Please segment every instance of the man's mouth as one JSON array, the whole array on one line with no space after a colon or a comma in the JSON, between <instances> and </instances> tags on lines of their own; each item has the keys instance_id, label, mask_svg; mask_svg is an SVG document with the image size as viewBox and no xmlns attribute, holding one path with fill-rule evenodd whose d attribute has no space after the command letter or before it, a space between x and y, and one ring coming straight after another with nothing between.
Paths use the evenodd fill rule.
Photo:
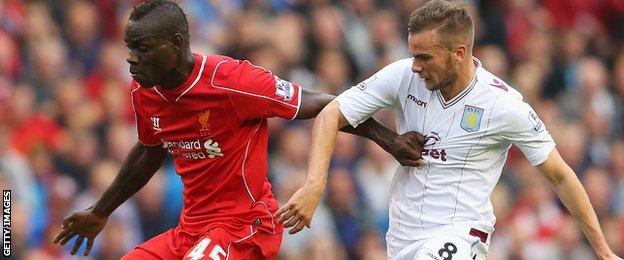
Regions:
<instances>
[{"instance_id":1,"label":"man's mouth","mask_svg":"<svg viewBox=\"0 0 624 260\"><path fill-rule=\"evenodd\" d=\"M134 80L139 81L140 77L141 79L141 74L137 73L131 73L131 76Z\"/></svg>"},{"instance_id":2,"label":"man's mouth","mask_svg":"<svg viewBox=\"0 0 624 260\"><path fill-rule=\"evenodd\" d=\"M135 79L135 80L142 75L141 73L136 70L132 69L129 70L131 76L133 76L131 77Z\"/></svg>"}]
</instances>

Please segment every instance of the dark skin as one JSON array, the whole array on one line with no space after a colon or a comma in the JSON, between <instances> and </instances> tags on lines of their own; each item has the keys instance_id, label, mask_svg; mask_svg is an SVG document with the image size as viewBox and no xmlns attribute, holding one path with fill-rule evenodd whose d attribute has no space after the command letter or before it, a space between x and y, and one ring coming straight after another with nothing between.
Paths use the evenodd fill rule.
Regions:
<instances>
[{"instance_id":1,"label":"dark skin","mask_svg":"<svg viewBox=\"0 0 624 260\"><path fill-rule=\"evenodd\" d=\"M157 85L165 88L172 89L182 84L190 75L193 69L195 61L187 39L182 33L175 33L170 37L161 36L172 34L163 31L158 24L158 19L148 15L136 21L130 21L126 26L124 32L124 39L129 49L129 56L126 61L130 64L130 72L133 78L143 87L148 88ZM84 256L89 255L95 238L105 226L109 216L114 210L142 188L162 165L167 155L167 150L160 146L147 147L137 142L126 158L114 181L94 205L84 210L74 212L65 218L59 233L53 241L64 245L75 236L79 236L71 251L72 255L76 254L78 249L86 238L87 244ZM423 136L415 132L409 132L402 135L398 135L372 118L360 124L356 129L350 126L344 127L342 131L365 137L374 141L398 160L403 166L418 166L422 164L421 155L424 140ZM315 117L325 106L335 98L334 96L309 90L303 89L301 106L296 119L307 119Z\"/></svg>"}]
</instances>

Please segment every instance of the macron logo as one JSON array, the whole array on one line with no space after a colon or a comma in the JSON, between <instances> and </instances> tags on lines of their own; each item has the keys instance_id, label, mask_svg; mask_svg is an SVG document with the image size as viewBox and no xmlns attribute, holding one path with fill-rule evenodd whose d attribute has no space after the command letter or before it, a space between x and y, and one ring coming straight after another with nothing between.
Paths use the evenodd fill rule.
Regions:
<instances>
[{"instance_id":1,"label":"macron logo","mask_svg":"<svg viewBox=\"0 0 624 260\"><path fill-rule=\"evenodd\" d=\"M417 98L411 94L408 94L407 99L412 101L418 105L419 106L425 107L426 109L427 102L425 102Z\"/></svg>"},{"instance_id":2,"label":"macron logo","mask_svg":"<svg viewBox=\"0 0 624 260\"><path fill-rule=\"evenodd\" d=\"M152 124L152 128L155 130L159 131L163 129L160 128L160 119L157 117L151 117Z\"/></svg>"}]
</instances>

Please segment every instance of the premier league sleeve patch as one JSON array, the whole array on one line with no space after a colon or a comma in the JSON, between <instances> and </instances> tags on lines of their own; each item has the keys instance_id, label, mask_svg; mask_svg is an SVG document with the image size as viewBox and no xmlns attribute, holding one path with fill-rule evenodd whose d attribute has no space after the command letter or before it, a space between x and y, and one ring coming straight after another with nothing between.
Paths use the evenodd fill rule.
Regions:
<instances>
[{"instance_id":1,"label":"premier league sleeve patch","mask_svg":"<svg viewBox=\"0 0 624 260\"><path fill-rule=\"evenodd\" d=\"M529 114L528 119L532 125L531 130L533 134L537 135L543 131L544 131L545 128L542 122L534 111L529 111Z\"/></svg>"},{"instance_id":2,"label":"premier league sleeve patch","mask_svg":"<svg viewBox=\"0 0 624 260\"><path fill-rule=\"evenodd\" d=\"M279 77L275 76L275 81L276 79L275 86L276 90L275 91L276 95L282 97L283 101L287 102L291 101L294 95L294 89L293 84L289 82L281 79Z\"/></svg>"},{"instance_id":3,"label":"premier league sleeve patch","mask_svg":"<svg viewBox=\"0 0 624 260\"><path fill-rule=\"evenodd\" d=\"M472 106L466 105L465 106L461 121L461 127L468 132L475 132L479 130L482 117L484 110L484 109Z\"/></svg>"}]
</instances>

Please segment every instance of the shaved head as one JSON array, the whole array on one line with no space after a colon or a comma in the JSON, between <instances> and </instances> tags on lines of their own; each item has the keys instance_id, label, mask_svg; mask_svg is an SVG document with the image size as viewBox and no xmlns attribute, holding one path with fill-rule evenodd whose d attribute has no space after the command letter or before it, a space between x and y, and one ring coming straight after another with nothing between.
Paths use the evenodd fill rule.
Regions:
<instances>
[{"instance_id":1,"label":"shaved head","mask_svg":"<svg viewBox=\"0 0 624 260\"><path fill-rule=\"evenodd\" d=\"M154 25L149 28L155 31L153 33L158 34L163 37L170 37L178 33L182 35L188 43L189 35L189 29L186 15L176 2L169 0L148 0L134 7L129 19L130 21L135 22L141 21L151 25Z\"/></svg>"}]
</instances>

